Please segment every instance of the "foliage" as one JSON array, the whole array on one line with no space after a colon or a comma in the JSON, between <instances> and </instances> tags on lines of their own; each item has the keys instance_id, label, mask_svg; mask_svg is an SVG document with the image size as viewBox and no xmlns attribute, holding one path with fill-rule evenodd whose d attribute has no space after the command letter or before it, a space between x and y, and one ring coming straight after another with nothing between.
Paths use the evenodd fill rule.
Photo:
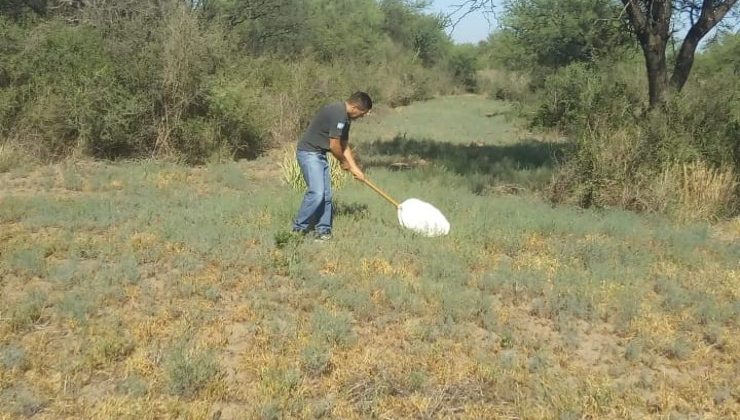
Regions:
<instances>
[{"instance_id":1,"label":"foliage","mask_svg":"<svg viewBox=\"0 0 740 420\"><path fill-rule=\"evenodd\" d=\"M470 88L472 71L470 53L461 58L444 32L440 17L425 14L420 6L402 1L339 2L322 0L262 2L218 0L199 2L125 0L114 2L47 4L41 9L30 7L38 2L16 2L7 6L12 12L0 18L0 33L5 41L0 48L0 137L15 148L44 161L72 155L112 159L150 156L175 158L192 164L216 159L254 158L275 144L294 140L319 106L330 101L343 99L356 90L369 91L377 103L406 104L442 93Z\"/></svg>"},{"instance_id":2,"label":"foliage","mask_svg":"<svg viewBox=\"0 0 740 420\"><path fill-rule=\"evenodd\" d=\"M529 72L539 77L572 63L588 63L604 57L614 58L632 46L632 42L625 28L625 22L620 17L622 6L610 0L569 0L556 2L543 0L516 0L506 3L506 9L502 21L502 31L490 36L488 42L492 58L509 69Z\"/></svg>"}]
</instances>

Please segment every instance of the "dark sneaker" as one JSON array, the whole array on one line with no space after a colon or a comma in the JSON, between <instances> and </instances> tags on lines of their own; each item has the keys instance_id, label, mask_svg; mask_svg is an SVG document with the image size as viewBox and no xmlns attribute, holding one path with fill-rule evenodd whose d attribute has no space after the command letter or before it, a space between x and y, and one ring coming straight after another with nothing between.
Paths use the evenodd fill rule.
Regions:
<instances>
[{"instance_id":1,"label":"dark sneaker","mask_svg":"<svg viewBox=\"0 0 740 420\"><path fill-rule=\"evenodd\" d=\"M305 230L296 229L292 229L291 232L292 235L297 236L305 236L307 233L307 231Z\"/></svg>"},{"instance_id":2,"label":"dark sneaker","mask_svg":"<svg viewBox=\"0 0 740 420\"><path fill-rule=\"evenodd\" d=\"M317 233L315 237L315 241L320 242L330 241L332 238L332 234L330 233Z\"/></svg>"}]
</instances>

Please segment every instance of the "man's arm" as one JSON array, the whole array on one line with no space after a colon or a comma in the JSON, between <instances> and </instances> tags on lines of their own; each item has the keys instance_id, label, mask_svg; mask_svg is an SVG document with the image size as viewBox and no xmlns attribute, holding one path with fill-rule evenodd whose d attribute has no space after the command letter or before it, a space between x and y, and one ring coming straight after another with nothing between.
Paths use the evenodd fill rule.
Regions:
<instances>
[{"instance_id":1,"label":"man's arm","mask_svg":"<svg viewBox=\"0 0 740 420\"><path fill-rule=\"evenodd\" d=\"M361 181L364 180L364 174L357 165L351 150L346 142L342 142L339 138L330 138L330 151L335 158L340 161L341 166L344 170L348 170L356 179Z\"/></svg>"}]
</instances>

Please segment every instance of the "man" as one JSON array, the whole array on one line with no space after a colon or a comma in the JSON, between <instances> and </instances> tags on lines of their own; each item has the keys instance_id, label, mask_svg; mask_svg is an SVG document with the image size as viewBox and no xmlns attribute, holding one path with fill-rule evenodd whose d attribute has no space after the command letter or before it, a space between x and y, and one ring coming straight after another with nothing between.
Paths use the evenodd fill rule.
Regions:
<instances>
[{"instance_id":1,"label":"man","mask_svg":"<svg viewBox=\"0 0 740 420\"><path fill-rule=\"evenodd\" d=\"M348 100L327 105L318 112L299 141L297 147L297 160L307 186L307 190L293 225L293 232L303 234L307 233L310 223L315 222L316 239L324 241L331 239L332 229L332 194L329 164L325 153L330 152L341 164L342 169L348 171L358 180L363 181L365 177L361 169L357 166L351 149L348 144L351 122L366 115L372 109L372 101L368 94L363 92L355 92Z\"/></svg>"}]
</instances>

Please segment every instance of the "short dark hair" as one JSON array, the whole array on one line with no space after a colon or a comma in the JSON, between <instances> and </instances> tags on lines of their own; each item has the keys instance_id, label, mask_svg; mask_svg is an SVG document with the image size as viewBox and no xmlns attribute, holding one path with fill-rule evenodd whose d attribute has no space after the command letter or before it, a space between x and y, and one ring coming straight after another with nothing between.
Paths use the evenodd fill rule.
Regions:
<instances>
[{"instance_id":1,"label":"short dark hair","mask_svg":"<svg viewBox=\"0 0 740 420\"><path fill-rule=\"evenodd\" d=\"M367 111L371 110L373 105L372 100L368 94L361 91L357 91L350 96L347 102L357 106L363 110Z\"/></svg>"}]
</instances>

